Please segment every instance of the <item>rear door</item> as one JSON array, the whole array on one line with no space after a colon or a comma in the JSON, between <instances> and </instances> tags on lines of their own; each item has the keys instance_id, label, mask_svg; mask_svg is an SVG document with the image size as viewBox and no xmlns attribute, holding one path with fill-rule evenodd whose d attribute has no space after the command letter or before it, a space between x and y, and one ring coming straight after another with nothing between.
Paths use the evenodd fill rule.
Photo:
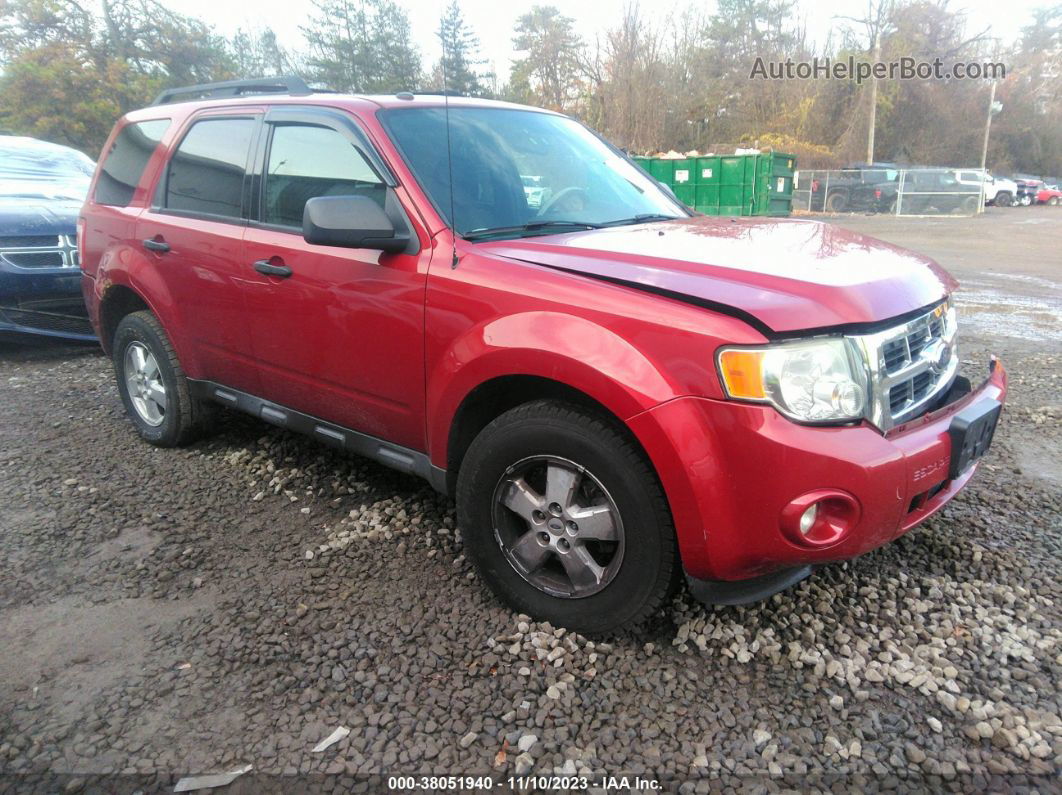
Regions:
<instances>
[{"instance_id":1,"label":"rear door","mask_svg":"<svg viewBox=\"0 0 1062 795\"><path fill-rule=\"evenodd\" d=\"M243 238L247 223L249 162L261 123L261 112L234 112L209 112L192 117L185 127L159 181L152 204L137 220L137 237L155 263L157 273L166 290L156 292L156 297L170 302L167 315L176 317L196 363L193 375L257 394L260 384L252 353L243 283L247 275L242 258Z\"/></svg>"},{"instance_id":2,"label":"rear door","mask_svg":"<svg viewBox=\"0 0 1062 795\"><path fill-rule=\"evenodd\" d=\"M424 450L424 376L423 345L424 300L430 248L421 246L417 228L398 203L393 176L351 115L328 109L272 108L266 116L255 169L254 191L259 212L246 231L242 268L251 307L249 326L263 380L263 397L301 412L417 450ZM404 217L415 241L405 253L389 254L374 250L311 245L302 236L303 208L310 197L364 195ZM256 272L256 262L290 269L290 275L280 277Z\"/></svg>"}]
</instances>

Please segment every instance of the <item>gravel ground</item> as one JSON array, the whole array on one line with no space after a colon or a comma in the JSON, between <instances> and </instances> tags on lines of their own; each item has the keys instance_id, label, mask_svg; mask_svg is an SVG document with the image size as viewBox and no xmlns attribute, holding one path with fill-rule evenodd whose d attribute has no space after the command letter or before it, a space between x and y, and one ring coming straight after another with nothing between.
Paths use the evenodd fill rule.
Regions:
<instances>
[{"instance_id":1,"label":"gravel ground","mask_svg":"<svg viewBox=\"0 0 1062 795\"><path fill-rule=\"evenodd\" d=\"M380 789L387 781L367 774L570 775L636 775L657 779L669 790L765 789L1058 791L1062 751L1062 577L1062 435L1057 342L973 333L963 337L962 359L981 365L990 349L1005 357L1013 391L991 453L965 493L921 528L860 560L828 567L789 592L747 608L704 608L684 594L641 635L587 639L510 613L476 579L462 551L452 505L420 482L234 414L224 416L218 436L185 450L160 451L138 441L124 417L108 362L93 349L0 343L0 638L0 788L44 791L170 789L180 776L254 766L227 791ZM310 750L340 725L351 733L321 753Z\"/></svg>"}]
</instances>

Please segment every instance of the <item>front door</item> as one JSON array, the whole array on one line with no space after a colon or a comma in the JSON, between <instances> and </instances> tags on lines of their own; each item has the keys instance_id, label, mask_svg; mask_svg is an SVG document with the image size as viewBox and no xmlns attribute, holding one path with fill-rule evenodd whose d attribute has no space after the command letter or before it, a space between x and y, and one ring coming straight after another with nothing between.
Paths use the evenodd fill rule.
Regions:
<instances>
[{"instance_id":1,"label":"front door","mask_svg":"<svg viewBox=\"0 0 1062 795\"><path fill-rule=\"evenodd\" d=\"M252 393L258 393L260 384L252 354L243 293L246 274L242 267L243 237L246 226L244 199L248 163L261 115L197 117L187 129L168 162L151 207L138 218L136 236L154 262L153 274L165 287L149 291L159 300L169 302L164 314L177 319L174 330L182 334L193 360L185 365L193 377L216 381Z\"/></svg>"},{"instance_id":2,"label":"front door","mask_svg":"<svg viewBox=\"0 0 1062 795\"><path fill-rule=\"evenodd\" d=\"M381 172L381 164L351 118L329 111L275 110L266 117L256 173L257 218L248 227L244 241L243 265L249 282L250 330L263 381L262 396L295 410L417 450L424 450L423 313L429 251L423 248L414 253L387 254L374 250L309 245L301 234L305 201L316 196L365 195L382 204L396 200ZM280 268L280 275L259 272Z\"/></svg>"}]
</instances>

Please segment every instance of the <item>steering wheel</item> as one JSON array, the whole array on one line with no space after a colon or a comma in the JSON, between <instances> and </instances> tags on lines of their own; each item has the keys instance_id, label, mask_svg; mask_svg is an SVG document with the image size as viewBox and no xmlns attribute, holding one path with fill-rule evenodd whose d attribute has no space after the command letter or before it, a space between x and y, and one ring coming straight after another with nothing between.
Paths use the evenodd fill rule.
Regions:
<instances>
[{"instance_id":1,"label":"steering wheel","mask_svg":"<svg viewBox=\"0 0 1062 795\"><path fill-rule=\"evenodd\" d=\"M539 210L536 214L535 218L542 218L556 205L563 199L578 195L582 195L585 203L589 198L587 191L581 187L575 186L570 186L561 190L544 205Z\"/></svg>"}]
</instances>

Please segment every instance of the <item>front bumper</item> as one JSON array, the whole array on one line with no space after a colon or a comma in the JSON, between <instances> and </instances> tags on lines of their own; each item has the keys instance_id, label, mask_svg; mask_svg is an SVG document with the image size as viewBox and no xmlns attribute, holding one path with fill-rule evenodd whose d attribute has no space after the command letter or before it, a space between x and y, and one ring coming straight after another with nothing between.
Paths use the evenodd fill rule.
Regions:
<instances>
[{"instance_id":1,"label":"front bumper","mask_svg":"<svg viewBox=\"0 0 1062 795\"><path fill-rule=\"evenodd\" d=\"M81 274L77 268L24 269L12 267L0 259L0 330L95 342L96 337L89 322L80 286Z\"/></svg>"},{"instance_id":2,"label":"front bumper","mask_svg":"<svg viewBox=\"0 0 1062 795\"><path fill-rule=\"evenodd\" d=\"M713 581L700 589L706 599L729 590L722 583L731 582L730 592L751 594L750 599L713 599L722 602L749 601L785 587L805 575L816 565L855 557L891 541L936 512L966 485L976 469L976 464L951 481L948 476L952 442L948 431L954 416L964 408L986 398L1005 402L1007 376L1001 363L994 359L987 380L961 399L883 433L868 424L842 427L805 426L793 423L768 406L692 397L677 398L634 417L629 423L653 461L670 501L684 567L690 579ZM826 547L808 548L795 543L781 531L781 513L795 498L820 489L835 489L853 497L859 506L858 520L839 540Z\"/></svg>"}]
</instances>

